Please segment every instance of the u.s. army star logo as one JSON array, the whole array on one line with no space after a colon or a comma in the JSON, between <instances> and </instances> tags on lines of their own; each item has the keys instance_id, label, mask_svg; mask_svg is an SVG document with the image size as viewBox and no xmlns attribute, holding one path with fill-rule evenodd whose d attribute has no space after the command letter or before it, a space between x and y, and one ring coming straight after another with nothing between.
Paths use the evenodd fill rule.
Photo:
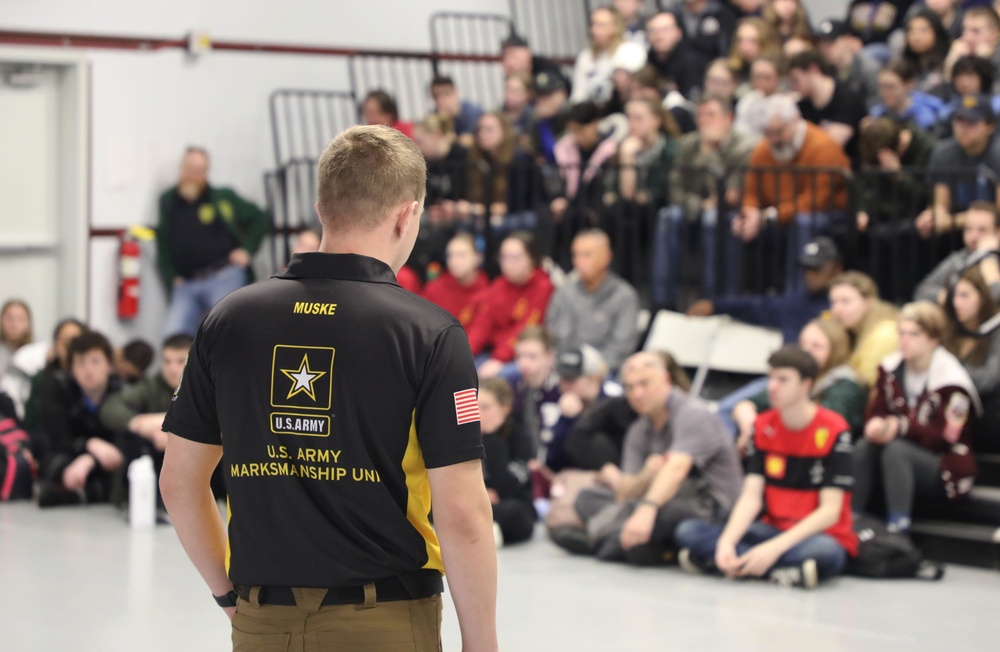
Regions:
<instances>
[{"instance_id":1,"label":"u.s. army star logo","mask_svg":"<svg viewBox=\"0 0 1000 652\"><path fill-rule=\"evenodd\" d=\"M285 399L290 399L300 392L305 392L313 401L317 401L313 386L316 381L328 372L322 371L310 371L309 366L308 356L304 354L298 370L281 369L280 371L286 376L294 382Z\"/></svg>"},{"instance_id":2,"label":"u.s. army star logo","mask_svg":"<svg viewBox=\"0 0 1000 652\"><path fill-rule=\"evenodd\" d=\"M335 352L334 348L288 345L278 345L274 347L271 373L271 407L313 410L327 410L331 409L333 364Z\"/></svg>"}]
</instances>

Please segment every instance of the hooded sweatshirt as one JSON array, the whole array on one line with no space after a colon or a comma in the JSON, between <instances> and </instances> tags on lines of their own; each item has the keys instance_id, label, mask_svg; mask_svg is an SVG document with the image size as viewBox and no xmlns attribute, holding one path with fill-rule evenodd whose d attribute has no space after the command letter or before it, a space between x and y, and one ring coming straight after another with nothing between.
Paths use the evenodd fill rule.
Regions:
<instances>
[{"instance_id":1,"label":"hooded sweatshirt","mask_svg":"<svg viewBox=\"0 0 1000 652\"><path fill-rule=\"evenodd\" d=\"M524 328L544 323L545 314L553 289L547 274L542 269L537 269L525 284L518 286L501 276L494 280L477 298L474 317L467 331L473 355L489 350L493 359L505 362L513 361L515 339Z\"/></svg>"},{"instance_id":2,"label":"hooded sweatshirt","mask_svg":"<svg viewBox=\"0 0 1000 652\"><path fill-rule=\"evenodd\" d=\"M489 282L485 273L480 271L472 284L465 286L461 285L454 276L449 273L445 273L425 286L421 296L444 309L458 319L464 328L468 328L471 324L474 312L474 298L488 286Z\"/></svg>"}]
</instances>

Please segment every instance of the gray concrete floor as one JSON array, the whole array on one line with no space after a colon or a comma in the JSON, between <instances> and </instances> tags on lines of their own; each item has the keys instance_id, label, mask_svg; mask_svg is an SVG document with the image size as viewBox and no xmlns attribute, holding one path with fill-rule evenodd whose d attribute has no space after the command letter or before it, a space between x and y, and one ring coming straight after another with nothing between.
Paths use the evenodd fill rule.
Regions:
<instances>
[{"instance_id":1,"label":"gray concrete floor","mask_svg":"<svg viewBox=\"0 0 1000 652\"><path fill-rule=\"evenodd\" d=\"M518 651L763 651L804 650L819 652L996 650L1000 642L1000 573L952 566L943 582L838 580L811 592L688 576L677 569L635 569L567 555L550 544L539 531L532 542L500 550L499 620L502 649ZM147 531L130 530L116 511L108 507L69 508L41 511L29 504L0 504L0 650L7 652L225 650L229 645L228 621L214 604L169 526ZM451 604L446 601L444 630L445 650L459 650L458 626Z\"/></svg>"}]
</instances>

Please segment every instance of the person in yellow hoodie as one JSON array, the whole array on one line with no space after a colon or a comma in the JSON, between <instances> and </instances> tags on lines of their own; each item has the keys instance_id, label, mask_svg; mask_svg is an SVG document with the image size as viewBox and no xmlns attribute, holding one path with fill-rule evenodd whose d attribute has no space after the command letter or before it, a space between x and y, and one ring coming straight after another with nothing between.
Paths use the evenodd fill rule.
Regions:
<instances>
[{"instance_id":1,"label":"person in yellow hoodie","mask_svg":"<svg viewBox=\"0 0 1000 652\"><path fill-rule=\"evenodd\" d=\"M832 280L830 290L830 308L832 316L846 328L851 336L852 348L849 364L866 386L871 387L876 381L880 360L898 349L898 336L897 323L898 311L896 307L880 299L877 286L870 276L857 271L848 271Z\"/></svg>"}]
</instances>

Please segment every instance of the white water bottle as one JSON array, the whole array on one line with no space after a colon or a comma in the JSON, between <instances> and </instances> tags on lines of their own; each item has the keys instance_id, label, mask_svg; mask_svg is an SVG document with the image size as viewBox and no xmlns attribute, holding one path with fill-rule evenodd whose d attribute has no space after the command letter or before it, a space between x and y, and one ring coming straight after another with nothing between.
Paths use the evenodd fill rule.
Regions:
<instances>
[{"instance_id":1,"label":"white water bottle","mask_svg":"<svg viewBox=\"0 0 1000 652\"><path fill-rule=\"evenodd\" d=\"M128 469L129 491L129 522L132 528L148 528L155 526L156 514L156 494L155 489L156 477L152 457L148 455L144 455L131 463Z\"/></svg>"}]
</instances>

